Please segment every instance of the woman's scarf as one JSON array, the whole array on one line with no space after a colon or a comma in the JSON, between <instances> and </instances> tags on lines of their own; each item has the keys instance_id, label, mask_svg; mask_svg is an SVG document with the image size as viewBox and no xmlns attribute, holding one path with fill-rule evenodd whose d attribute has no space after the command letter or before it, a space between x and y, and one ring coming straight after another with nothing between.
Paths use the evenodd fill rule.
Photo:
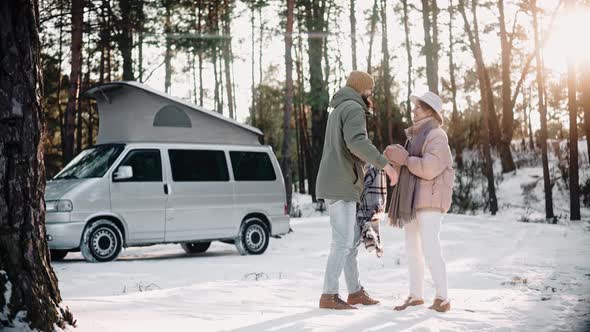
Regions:
<instances>
[{"instance_id":1,"label":"woman's scarf","mask_svg":"<svg viewBox=\"0 0 590 332\"><path fill-rule=\"evenodd\" d=\"M410 172L407 166L403 165L400 169L399 179L397 184L393 190L392 198L388 215L389 219L390 225L401 228L406 224L411 222L416 219L416 202L415 200L418 177ZM408 138L405 145L405 149L409 152L409 156L422 157L422 147L430 130L440 127L440 123L435 118L429 117L418 122L406 130Z\"/></svg>"}]
</instances>

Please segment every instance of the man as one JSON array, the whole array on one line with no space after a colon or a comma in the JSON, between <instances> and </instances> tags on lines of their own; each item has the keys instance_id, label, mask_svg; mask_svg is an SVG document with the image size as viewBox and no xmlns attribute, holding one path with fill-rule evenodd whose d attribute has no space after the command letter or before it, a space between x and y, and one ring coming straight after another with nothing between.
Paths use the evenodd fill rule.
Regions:
<instances>
[{"instance_id":1,"label":"man","mask_svg":"<svg viewBox=\"0 0 590 332\"><path fill-rule=\"evenodd\" d=\"M331 248L326 267L323 292L320 299L319 307L330 309L355 309L354 304L372 305L380 303L368 295L360 283L357 258L360 230L356 224L356 210L363 188L363 163L370 163L379 169L383 169L393 184L397 181L397 173L388 161L370 141L367 134L365 113L368 112L369 100L374 84L373 77L364 72L352 71L348 78L346 86L340 89L334 96L331 103L333 110L328 117L323 152L317 179L316 192L318 198L324 198L328 205L332 235ZM338 296L339 288L338 279L344 270L349 295L346 303Z\"/></svg>"}]
</instances>

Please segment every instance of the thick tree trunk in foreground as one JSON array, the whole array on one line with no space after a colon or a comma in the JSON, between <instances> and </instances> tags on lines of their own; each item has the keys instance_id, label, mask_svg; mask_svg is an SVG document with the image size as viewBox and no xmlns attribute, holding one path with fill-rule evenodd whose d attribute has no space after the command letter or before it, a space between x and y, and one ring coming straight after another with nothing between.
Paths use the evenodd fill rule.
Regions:
<instances>
[{"instance_id":1,"label":"thick tree trunk in foreground","mask_svg":"<svg viewBox=\"0 0 590 332\"><path fill-rule=\"evenodd\" d=\"M26 326L43 331L52 331L55 323L61 327L72 321L71 313L58 307L61 301L57 279L50 265L50 257L45 238L45 213L44 202L45 178L42 143L43 121L40 99L41 89L40 59L38 31L38 1L5 0L0 3L0 59L4 59L0 67L0 294L0 309L0 330L10 326L19 330Z\"/></svg>"}]
</instances>

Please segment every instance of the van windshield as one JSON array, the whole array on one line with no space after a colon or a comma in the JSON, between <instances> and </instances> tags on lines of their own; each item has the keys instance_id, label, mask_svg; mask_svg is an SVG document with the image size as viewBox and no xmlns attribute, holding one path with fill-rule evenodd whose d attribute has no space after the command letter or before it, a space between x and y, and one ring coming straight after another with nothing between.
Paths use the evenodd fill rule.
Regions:
<instances>
[{"instance_id":1,"label":"van windshield","mask_svg":"<svg viewBox=\"0 0 590 332\"><path fill-rule=\"evenodd\" d=\"M103 145L98 145L83 151L77 156L59 173L52 180L67 179L78 179L102 177L108 170L123 150L125 146L124 144L107 144Z\"/></svg>"}]
</instances>

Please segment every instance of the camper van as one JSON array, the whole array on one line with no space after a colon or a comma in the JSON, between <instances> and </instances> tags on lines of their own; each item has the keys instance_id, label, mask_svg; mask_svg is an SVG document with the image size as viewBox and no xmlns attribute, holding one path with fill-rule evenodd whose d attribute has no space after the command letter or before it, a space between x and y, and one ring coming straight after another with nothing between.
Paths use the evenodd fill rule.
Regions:
<instances>
[{"instance_id":1,"label":"camper van","mask_svg":"<svg viewBox=\"0 0 590 332\"><path fill-rule=\"evenodd\" d=\"M99 134L96 145L83 151L49 182L46 189L46 223L47 237L53 260L63 259L68 252L80 250L85 259L91 262L113 261L124 247L178 242L187 253L204 253L213 241L233 242L240 254L263 254L267 248L271 237L287 233L290 229L283 178L276 158L271 148L258 143L259 130L239 123L158 92L136 82L117 82L99 86L89 90L86 95L97 99L100 117Z\"/></svg>"}]
</instances>

